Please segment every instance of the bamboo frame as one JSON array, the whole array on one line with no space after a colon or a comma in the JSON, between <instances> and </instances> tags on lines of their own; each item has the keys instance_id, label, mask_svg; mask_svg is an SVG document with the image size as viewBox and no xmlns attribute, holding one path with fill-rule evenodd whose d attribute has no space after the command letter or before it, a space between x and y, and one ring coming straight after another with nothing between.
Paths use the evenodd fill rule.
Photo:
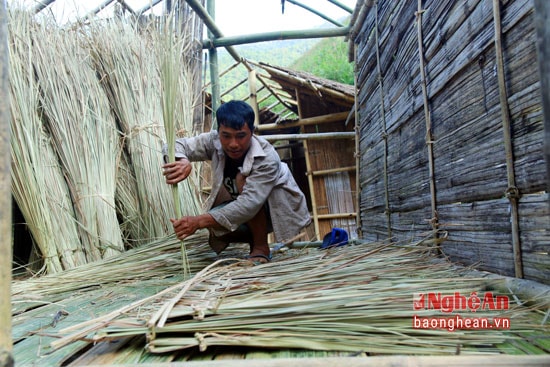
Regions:
<instances>
[{"instance_id":1,"label":"bamboo frame","mask_svg":"<svg viewBox=\"0 0 550 367\"><path fill-rule=\"evenodd\" d=\"M356 167L354 166L350 166L348 167L342 167L330 169L313 171L311 172L307 172L306 174L315 176L319 176L331 174L335 173L346 172L356 171Z\"/></svg>"},{"instance_id":2,"label":"bamboo frame","mask_svg":"<svg viewBox=\"0 0 550 367\"><path fill-rule=\"evenodd\" d=\"M354 88L355 90L354 95L356 96L354 104L354 130L356 135L355 138L355 144L356 184L355 207L358 214L356 217L356 229L358 237L361 238L363 237L362 225L362 221L360 213L361 209L361 170L360 137L360 121L358 109L358 104L357 100L358 90L357 86L358 84L358 77L357 66L354 66ZM354 46L354 54L358 51Z\"/></svg>"},{"instance_id":3,"label":"bamboo frame","mask_svg":"<svg viewBox=\"0 0 550 367\"><path fill-rule=\"evenodd\" d=\"M333 132L331 133L310 133L288 134L266 135L261 136L269 141L286 140L305 140L303 141L312 140L335 139L355 139L355 132ZM308 171L310 170L308 167Z\"/></svg>"},{"instance_id":4,"label":"bamboo frame","mask_svg":"<svg viewBox=\"0 0 550 367\"><path fill-rule=\"evenodd\" d=\"M314 227L315 236L314 240L319 240L321 239L318 214L316 197L314 188L313 175L307 175L307 179L309 188L312 208L312 216ZM312 167L309 152L309 145L307 140L302 141L303 145L306 167L306 171L308 172L312 171ZM295 91L296 96L296 100L298 103L298 115L301 119L302 114L301 107L299 90L297 88ZM301 126L299 131L304 132L304 126ZM305 134L293 134L296 135L307 135ZM288 140L286 139L279 139L282 140Z\"/></svg>"},{"instance_id":5,"label":"bamboo frame","mask_svg":"<svg viewBox=\"0 0 550 367\"><path fill-rule=\"evenodd\" d=\"M286 0L287 2L295 5L309 11L314 14L331 23L339 27L343 27L344 25L339 22L338 22L322 13L304 4L295 0Z\"/></svg>"},{"instance_id":6,"label":"bamboo frame","mask_svg":"<svg viewBox=\"0 0 550 367\"><path fill-rule=\"evenodd\" d=\"M358 214L355 212L351 212L353 213L340 213L324 214L320 214L317 216L319 220L336 219L349 218L353 218Z\"/></svg>"},{"instance_id":7,"label":"bamboo frame","mask_svg":"<svg viewBox=\"0 0 550 367\"><path fill-rule=\"evenodd\" d=\"M523 269L521 251L521 242L519 234L519 213L518 202L520 194L515 182L515 177L510 117L506 85L503 56L500 8L500 0L493 0L494 25L495 33L495 47L500 105L501 110L504 144L506 155L506 165L507 171L508 187L505 193L510 202L511 209L510 214L511 218L512 244L515 272L516 278L523 278Z\"/></svg>"},{"instance_id":8,"label":"bamboo frame","mask_svg":"<svg viewBox=\"0 0 550 367\"><path fill-rule=\"evenodd\" d=\"M261 131L280 129L284 129L292 127L297 127L301 126L314 125L339 121L343 120L348 117L349 112L341 112L327 115L317 116L309 118L300 119L294 122L281 124L265 124L258 126L258 130Z\"/></svg>"},{"instance_id":9,"label":"bamboo frame","mask_svg":"<svg viewBox=\"0 0 550 367\"><path fill-rule=\"evenodd\" d=\"M219 78L219 67L217 49L213 47L208 49L209 61L209 66L211 85L211 97L212 119L212 130L215 130L217 127L217 121L215 118L217 110L220 105L221 101ZM207 0L207 11L211 18L215 20L215 0ZM208 34L211 38L214 34L212 29L208 28Z\"/></svg>"},{"instance_id":10,"label":"bamboo frame","mask_svg":"<svg viewBox=\"0 0 550 367\"><path fill-rule=\"evenodd\" d=\"M259 111L257 97L257 92L258 94L256 83L256 72L255 70L251 70L248 74L249 92L250 90L249 97L250 101L249 103L252 107L254 111L255 115L254 123L255 129L259 126L260 119L259 118Z\"/></svg>"},{"instance_id":11,"label":"bamboo frame","mask_svg":"<svg viewBox=\"0 0 550 367\"><path fill-rule=\"evenodd\" d=\"M343 27L324 29L296 30L286 31L276 31L250 35L242 36L236 36L224 37L220 36L212 39L203 40L203 48L205 49L213 47L231 47L237 45L271 41L317 38L325 38L345 36L349 33L350 27Z\"/></svg>"}]
</instances>

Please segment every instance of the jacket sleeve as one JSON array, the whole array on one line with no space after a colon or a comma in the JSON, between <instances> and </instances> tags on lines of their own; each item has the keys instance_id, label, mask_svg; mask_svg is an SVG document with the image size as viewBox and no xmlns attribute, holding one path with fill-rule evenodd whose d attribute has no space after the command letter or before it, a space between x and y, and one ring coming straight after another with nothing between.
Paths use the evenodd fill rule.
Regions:
<instances>
[{"instance_id":1,"label":"jacket sleeve","mask_svg":"<svg viewBox=\"0 0 550 367\"><path fill-rule=\"evenodd\" d=\"M193 137L176 139L175 146L175 158L186 158L190 161L206 161L211 159L215 151L215 143L217 135L217 131L210 131L212 132L203 133ZM165 144L162 151L165 162L167 159L167 145Z\"/></svg>"}]
</instances>

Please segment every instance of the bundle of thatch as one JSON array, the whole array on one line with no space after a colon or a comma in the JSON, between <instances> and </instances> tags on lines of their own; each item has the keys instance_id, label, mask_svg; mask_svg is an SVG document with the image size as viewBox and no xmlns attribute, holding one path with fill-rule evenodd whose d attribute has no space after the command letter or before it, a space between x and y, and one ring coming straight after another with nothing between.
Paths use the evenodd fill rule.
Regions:
<instances>
[{"instance_id":1,"label":"bundle of thatch","mask_svg":"<svg viewBox=\"0 0 550 367\"><path fill-rule=\"evenodd\" d=\"M95 71L89 61L88 52L81 46L79 33L60 29L54 25L43 24L34 28L33 37L34 57L31 61L37 78L40 91L40 105L44 123L51 136L54 147L66 176L79 226L82 244L88 260L96 260L124 251L121 232L116 215L114 198L116 178L117 163L121 148L119 142L118 135L109 103L99 84Z\"/></svg>"},{"instance_id":2,"label":"bundle of thatch","mask_svg":"<svg viewBox=\"0 0 550 367\"><path fill-rule=\"evenodd\" d=\"M87 23L86 27L64 29L44 18L39 22L23 12L12 11L10 21L12 60L12 104L14 112L14 162L19 166L14 169L14 195L50 273L120 253L129 245L141 244L173 233L169 218L175 217L174 202L162 175L162 147L166 140L163 122L160 60L164 52L160 32L151 28L144 34L123 20ZM195 101L193 66L194 62L189 56L191 44L190 35L178 34L179 53L174 55L174 64L180 65L174 77L177 81L174 99L175 130L181 134L192 134L192 113ZM198 181L195 176L179 185L181 205L185 214L199 213L200 199L196 189Z\"/></svg>"},{"instance_id":3,"label":"bundle of thatch","mask_svg":"<svg viewBox=\"0 0 550 367\"><path fill-rule=\"evenodd\" d=\"M86 259L80 244L77 225L68 187L49 136L44 127L39 112L39 91L31 61L35 57L31 30L33 22L29 14L24 12L10 13L10 74L12 118L11 124L12 174L12 192L19 207L27 221L30 230L37 246L44 259L45 268L49 272L56 272L86 263Z\"/></svg>"},{"instance_id":4,"label":"bundle of thatch","mask_svg":"<svg viewBox=\"0 0 550 367\"><path fill-rule=\"evenodd\" d=\"M162 163L161 149L166 140L163 123L162 106L162 91L160 79L160 54L164 49L159 34L142 34L129 24L118 21L114 21L91 27L90 46L93 61L100 74L102 84L109 98L123 137L127 160L130 164L136 181L119 180L118 190L122 193L131 192L130 198L135 198L136 202L120 200L120 205L126 221L130 222L130 233L133 238L142 238L144 232L151 238L164 236L171 232L170 216L175 212L169 189L164 182L160 167ZM180 102L176 107L177 125L175 129L188 135L192 132L192 113L195 94L192 89L193 83L188 81L194 77L190 68L190 61L185 58L189 51L182 47L180 54L176 55L180 66L179 75L174 76L179 81L176 99ZM192 178L179 186L187 213L194 214L199 210L197 201L187 199L197 195L194 189L196 183ZM181 45L189 45L184 37L180 39Z\"/></svg>"},{"instance_id":5,"label":"bundle of thatch","mask_svg":"<svg viewBox=\"0 0 550 367\"><path fill-rule=\"evenodd\" d=\"M442 261L430 260L429 249L419 244L405 245L373 243L355 245L328 251L313 249L292 252L286 255L278 255L277 262L253 267L242 261L221 260L206 267L189 280L166 288L157 294L85 322L60 330L62 338L53 342L51 347L58 348L76 340L89 339L95 331L94 340L126 338L146 334L149 352L162 353L196 347L203 351L210 346L231 346L287 348L394 354L453 354L459 351L463 354L498 353L498 345L513 337L505 329L463 330L419 329L413 327L413 315L442 317L441 310L413 310L413 297L415 293L435 292L470 295L474 291L482 296L487 280L460 277L457 269ZM474 314L470 311L461 310L463 317L511 317L513 331L534 330L538 327L528 316L530 309L511 303L509 310L479 310ZM194 254L190 254L191 264L195 258Z\"/></svg>"}]
</instances>

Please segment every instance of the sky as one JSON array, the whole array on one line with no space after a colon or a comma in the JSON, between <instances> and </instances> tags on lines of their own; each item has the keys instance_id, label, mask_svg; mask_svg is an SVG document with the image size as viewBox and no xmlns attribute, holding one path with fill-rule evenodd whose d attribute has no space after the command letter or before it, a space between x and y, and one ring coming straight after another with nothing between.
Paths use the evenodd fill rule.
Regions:
<instances>
[{"instance_id":1,"label":"sky","mask_svg":"<svg viewBox=\"0 0 550 367\"><path fill-rule=\"evenodd\" d=\"M327 21L292 3L285 2L285 11L282 15L281 0L216 0L216 10L215 19L218 27L224 36L233 36L245 34L251 34L283 30L310 29L321 25ZM82 15L94 9L105 0L57 0L49 8L60 18L71 18L76 14ZM298 0L303 4L315 9L336 21L350 14L326 0ZM126 0L127 4L136 10L143 9L151 0ZM35 0L8 0L8 4L22 2L28 6L32 6L38 2ZM357 0L337 0L341 3L353 9Z\"/></svg>"}]
</instances>

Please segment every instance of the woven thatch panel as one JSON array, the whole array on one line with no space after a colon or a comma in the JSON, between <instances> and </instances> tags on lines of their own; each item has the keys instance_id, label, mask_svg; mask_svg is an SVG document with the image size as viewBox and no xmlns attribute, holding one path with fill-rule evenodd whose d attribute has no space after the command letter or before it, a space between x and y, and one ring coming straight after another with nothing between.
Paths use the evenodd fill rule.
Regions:
<instances>
[{"instance_id":1,"label":"woven thatch panel","mask_svg":"<svg viewBox=\"0 0 550 367\"><path fill-rule=\"evenodd\" d=\"M371 239L389 235L399 239L422 235L436 223L438 228L447 232L448 240L443 243L442 251L453 260L502 274L515 275L511 204L505 194L509 188L509 172L513 169L519 194L517 210L523 273L526 278L547 282L550 278L548 247L550 240L550 226L543 147L544 139L532 0L501 1L500 8L504 77L507 97L505 105L501 104L495 41L495 12L492 1L470 0L460 2L427 0L423 2L423 12L418 12L417 2L389 0L365 7L365 16L355 26L356 61L358 72L358 103L360 127L360 177L362 230L364 237ZM502 110L509 112L513 166L507 166ZM421 14L421 40L425 74L426 100L423 93L417 14ZM430 172L430 158L433 164L433 181ZM425 100L430 114L424 113ZM430 157L429 145L434 149Z\"/></svg>"}]
</instances>

